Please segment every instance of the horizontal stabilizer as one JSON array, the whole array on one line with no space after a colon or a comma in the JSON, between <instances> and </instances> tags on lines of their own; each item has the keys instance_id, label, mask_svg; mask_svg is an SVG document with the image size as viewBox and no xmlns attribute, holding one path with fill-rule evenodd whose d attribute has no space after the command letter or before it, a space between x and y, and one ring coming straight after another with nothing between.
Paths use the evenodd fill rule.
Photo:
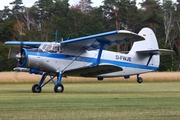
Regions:
<instances>
[{"instance_id":1,"label":"horizontal stabilizer","mask_svg":"<svg viewBox=\"0 0 180 120\"><path fill-rule=\"evenodd\" d=\"M76 69L68 71L67 70L64 74L67 76L75 76L90 77L95 77L102 74L105 74L113 72L122 71L122 68L120 67L115 66L111 65L100 65L100 66L84 67L85 68Z\"/></svg>"},{"instance_id":2,"label":"horizontal stabilizer","mask_svg":"<svg viewBox=\"0 0 180 120\"><path fill-rule=\"evenodd\" d=\"M156 49L154 50L143 50L137 51L137 53L148 54L161 55L172 55L176 53L172 50L164 49Z\"/></svg>"}]
</instances>

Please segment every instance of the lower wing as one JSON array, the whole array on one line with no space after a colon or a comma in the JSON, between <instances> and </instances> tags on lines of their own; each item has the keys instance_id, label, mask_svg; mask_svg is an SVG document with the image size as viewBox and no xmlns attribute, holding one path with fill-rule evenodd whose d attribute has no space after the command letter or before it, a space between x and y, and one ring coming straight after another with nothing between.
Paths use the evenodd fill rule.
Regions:
<instances>
[{"instance_id":1,"label":"lower wing","mask_svg":"<svg viewBox=\"0 0 180 120\"><path fill-rule=\"evenodd\" d=\"M124 70L120 67L111 65L99 65L97 66L91 66L77 69L69 70L70 71L65 71L65 76L75 76L90 77L97 77L98 75L110 73Z\"/></svg>"}]
</instances>

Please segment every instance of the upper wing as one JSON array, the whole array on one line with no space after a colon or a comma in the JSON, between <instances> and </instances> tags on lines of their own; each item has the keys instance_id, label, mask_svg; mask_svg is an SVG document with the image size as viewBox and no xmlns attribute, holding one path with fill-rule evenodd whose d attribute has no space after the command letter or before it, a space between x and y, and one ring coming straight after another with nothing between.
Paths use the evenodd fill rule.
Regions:
<instances>
[{"instance_id":1,"label":"upper wing","mask_svg":"<svg viewBox=\"0 0 180 120\"><path fill-rule=\"evenodd\" d=\"M62 46L66 46L72 50L80 49L83 48L87 50L99 49L100 47L100 43L99 41L106 43L104 47L105 48L106 48L117 45L118 44L122 44L144 40L144 37L141 36L133 32L128 31L124 30L120 30L118 31L114 31L102 33L88 36L84 37L77 38L68 40L61 42L61 43Z\"/></svg>"},{"instance_id":2,"label":"upper wing","mask_svg":"<svg viewBox=\"0 0 180 120\"><path fill-rule=\"evenodd\" d=\"M43 43L45 42L28 42L26 41L22 43L21 41L8 41L3 44L7 45L16 46L23 44L24 47L32 47L35 48L33 47L37 48Z\"/></svg>"},{"instance_id":3,"label":"upper wing","mask_svg":"<svg viewBox=\"0 0 180 120\"><path fill-rule=\"evenodd\" d=\"M172 50L164 49L158 49L154 50L147 50L137 51L137 53L142 53L147 54L147 53L151 54L155 54L164 55L174 54L176 53Z\"/></svg>"},{"instance_id":4,"label":"upper wing","mask_svg":"<svg viewBox=\"0 0 180 120\"><path fill-rule=\"evenodd\" d=\"M100 47L100 43L99 41L106 43L104 46L104 48L106 48L117 45L118 44L122 44L144 40L144 37L137 34L136 33L124 30L120 30L118 31L114 31L102 33L88 36L84 37L77 38L69 40L68 40L61 42L61 45L70 48L71 50L75 50L83 48L87 50L92 50L101 48ZM39 47L43 42L30 42L24 41L26 42L23 42L23 46L26 47ZM21 45L22 43L19 41L8 41L4 43L7 45Z\"/></svg>"}]
</instances>

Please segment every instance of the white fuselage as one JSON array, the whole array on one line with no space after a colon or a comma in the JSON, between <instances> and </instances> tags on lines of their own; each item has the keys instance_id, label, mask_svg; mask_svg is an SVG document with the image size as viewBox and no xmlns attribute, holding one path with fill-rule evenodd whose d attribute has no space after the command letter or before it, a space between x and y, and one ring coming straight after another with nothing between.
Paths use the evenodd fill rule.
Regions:
<instances>
[{"instance_id":1,"label":"white fuselage","mask_svg":"<svg viewBox=\"0 0 180 120\"><path fill-rule=\"evenodd\" d=\"M91 43L91 39L88 38L88 42L84 42L82 41L77 44L71 41L63 42L61 44L53 43L46 43L42 44L39 48L40 50L35 52L31 51L28 51L28 59L21 59L26 65L22 64L22 67L30 68L38 70L49 73L62 73L70 71L83 70L85 68L89 67L102 66L115 66L120 68L120 69L108 72L97 73L94 77L111 77L124 76L137 75L143 73L157 70L159 66L160 60L158 49L159 49L156 37L153 31L148 28L144 28L137 34L143 37L145 39L137 42L134 42L132 47L128 54L104 50L102 49L107 47L103 45L111 45L107 41L105 42L98 39ZM122 36L116 37L110 37L111 39L108 38L108 40L120 39L124 34ZM133 34L128 34L131 39ZM116 44L119 42L117 41L111 43ZM124 42L129 42L126 38ZM86 43L86 47L82 44ZM94 49L88 49L88 47L92 48ZM74 74L69 74L72 75Z\"/></svg>"},{"instance_id":2,"label":"white fuselage","mask_svg":"<svg viewBox=\"0 0 180 120\"><path fill-rule=\"evenodd\" d=\"M69 51L61 53L58 53L38 52L34 54L29 53L28 58L27 66L25 67L31 67L31 68L49 72L58 73L62 71L66 71L94 65L97 63L97 59L99 50L96 50L92 51L87 51L81 52L83 53L77 52L80 54L69 52ZM154 55L147 67L148 58L149 60L149 55L144 55L138 54L135 52L131 52L127 54L125 54L118 52L114 52L103 50L99 65L104 65L102 64L108 65L112 65L117 66L122 68L124 70L120 71L106 74L101 74L96 77L114 77L121 76L134 75L147 72L153 71L157 69L159 65L159 55Z\"/></svg>"}]
</instances>

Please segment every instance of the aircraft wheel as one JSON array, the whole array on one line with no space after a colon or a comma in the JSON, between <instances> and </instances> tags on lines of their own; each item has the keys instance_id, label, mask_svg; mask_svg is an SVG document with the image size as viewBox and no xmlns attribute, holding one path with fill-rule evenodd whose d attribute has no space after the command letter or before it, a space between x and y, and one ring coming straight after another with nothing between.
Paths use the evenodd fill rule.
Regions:
<instances>
[{"instance_id":1,"label":"aircraft wheel","mask_svg":"<svg viewBox=\"0 0 180 120\"><path fill-rule=\"evenodd\" d=\"M143 81L144 80L140 77L138 77L137 80L138 83L142 83Z\"/></svg>"},{"instance_id":2,"label":"aircraft wheel","mask_svg":"<svg viewBox=\"0 0 180 120\"><path fill-rule=\"evenodd\" d=\"M56 86L55 84L54 91L56 93L62 93L64 90L64 86L61 84L57 84Z\"/></svg>"},{"instance_id":3,"label":"aircraft wheel","mask_svg":"<svg viewBox=\"0 0 180 120\"><path fill-rule=\"evenodd\" d=\"M41 92L41 88L38 84L34 84L32 87L32 92L35 93L40 93Z\"/></svg>"}]
</instances>

